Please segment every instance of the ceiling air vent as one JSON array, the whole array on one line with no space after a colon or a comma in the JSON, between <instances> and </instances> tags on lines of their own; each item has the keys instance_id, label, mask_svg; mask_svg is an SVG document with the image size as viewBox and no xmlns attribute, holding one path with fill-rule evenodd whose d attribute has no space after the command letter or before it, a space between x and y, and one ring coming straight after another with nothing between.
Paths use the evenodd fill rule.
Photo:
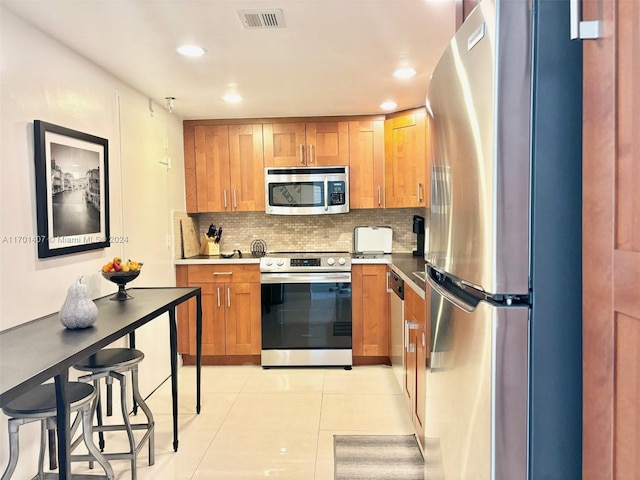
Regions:
<instances>
[{"instance_id":1,"label":"ceiling air vent","mask_svg":"<svg viewBox=\"0 0 640 480\"><path fill-rule=\"evenodd\" d=\"M283 13L281 9L243 9L241 10L237 10L238 15L244 28L249 29L278 28L283 28L285 25Z\"/></svg>"}]
</instances>

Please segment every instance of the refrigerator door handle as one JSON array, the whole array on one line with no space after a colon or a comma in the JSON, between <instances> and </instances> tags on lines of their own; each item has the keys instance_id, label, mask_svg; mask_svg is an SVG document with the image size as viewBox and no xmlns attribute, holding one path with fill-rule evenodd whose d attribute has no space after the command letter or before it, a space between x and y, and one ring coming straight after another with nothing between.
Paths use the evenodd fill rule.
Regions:
<instances>
[{"instance_id":1,"label":"refrigerator door handle","mask_svg":"<svg viewBox=\"0 0 640 480\"><path fill-rule=\"evenodd\" d=\"M426 276L427 281L431 287L440 295L445 298L458 307L465 311L470 313L475 310L475 306L465 302L460 298L454 295L446 289L442 287L439 283L432 279L428 273Z\"/></svg>"}]
</instances>

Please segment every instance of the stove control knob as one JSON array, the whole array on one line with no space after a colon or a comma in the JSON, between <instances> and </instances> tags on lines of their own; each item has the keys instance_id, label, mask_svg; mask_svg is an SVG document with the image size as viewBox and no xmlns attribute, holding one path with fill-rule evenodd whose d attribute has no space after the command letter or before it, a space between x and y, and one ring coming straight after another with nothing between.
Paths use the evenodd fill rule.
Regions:
<instances>
[{"instance_id":1,"label":"stove control knob","mask_svg":"<svg viewBox=\"0 0 640 480\"><path fill-rule=\"evenodd\" d=\"M340 257L338 261L339 264L341 265L345 265L346 261L344 257Z\"/></svg>"},{"instance_id":2,"label":"stove control knob","mask_svg":"<svg viewBox=\"0 0 640 480\"><path fill-rule=\"evenodd\" d=\"M277 265L281 267L282 266L284 265L284 259L280 258L278 259L277 260Z\"/></svg>"},{"instance_id":3,"label":"stove control knob","mask_svg":"<svg viewBox=\"0 0 640 480\"><path fill-rule=\"evenodd\" d=\"M331 257L327 259L327 263L329 266L333 266L335 263L335 262L334 258Z\"/></svg>"},{"instance_id":4,"label":"stove control knob","mask_svg":"<svg viewBox=\"0 0 640 480\"><path fill-rule=\"evenodd\" d=\"M266 265L270 267L271 266L273 265L273 260L271 259L266 259L265 262Z\"/></svg>"}]
</instances>

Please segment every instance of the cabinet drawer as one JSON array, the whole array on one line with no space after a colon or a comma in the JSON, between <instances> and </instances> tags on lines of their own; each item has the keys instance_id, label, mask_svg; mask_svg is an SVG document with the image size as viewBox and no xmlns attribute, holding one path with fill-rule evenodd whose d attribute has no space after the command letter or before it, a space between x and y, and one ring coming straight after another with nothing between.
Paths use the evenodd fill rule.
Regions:
<instances>
[{"instance_id":1,"label":"cabinet drawer","mask_svg":"<svg viewBox=\"0 0 640 480\"><path fill-rule=\"evenodd\" d=\"M257 283L260 281L259 265L247 265L237 264L235 265L189 265L188 274L188 280L189 284L211 283L222 283L252 282Z\"/></svg>"},{"instance_id":2,"label":"cabinet drawer","mask_svg":"<svg viewBox=\"0 0 640 480\"><path fill-rule=\"evenodd\" d=\"M413 288L409 287L405 289L405 308L408 308L413 314L416 318L417 322L423 327L421 328L426 328L425 302ZM404 286L409 286L406 282Z\"/></svg>"}]
</instances>

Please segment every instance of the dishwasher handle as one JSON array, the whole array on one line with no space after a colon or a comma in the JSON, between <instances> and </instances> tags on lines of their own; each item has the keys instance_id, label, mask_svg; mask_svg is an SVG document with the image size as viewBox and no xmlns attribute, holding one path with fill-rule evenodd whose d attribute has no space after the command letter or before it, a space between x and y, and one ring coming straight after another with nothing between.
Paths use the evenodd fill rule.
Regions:
<instances>
[{"instance_id":1,"label":"dishwasher handle","mask_svg":"<svg viewBox=\"0 0 640 480\"><path fill-rule=\"evenodd\" d=\"M404 281L394 270L389 270L387 273L387 290L390 294L392 292L396 294L400 299L404 300Z\"/></svg>"}]
</instances>

